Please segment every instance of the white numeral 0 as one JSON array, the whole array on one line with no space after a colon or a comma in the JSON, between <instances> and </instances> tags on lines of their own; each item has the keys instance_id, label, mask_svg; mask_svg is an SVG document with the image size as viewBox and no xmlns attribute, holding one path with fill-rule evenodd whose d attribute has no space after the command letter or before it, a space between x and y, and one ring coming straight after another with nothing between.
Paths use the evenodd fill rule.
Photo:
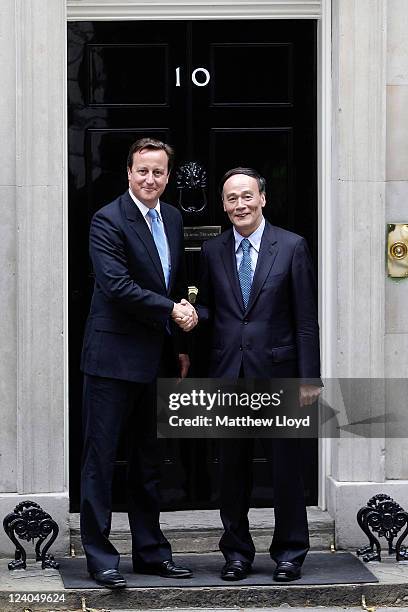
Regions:
<instances>
[{"instance_id":1,"label":"white numeral 0","mask_svg":"<svg viewBox=\"0 0 408 612\"><path fill-rule=\"evenodd\" d=\"M205 87L203 86L209 85L208 84L210 80L210 75L209 71L204 68L198 68L193 71L191 78L194 85L201 87ZM197 80L196 75L201 72L205 75L205 80L201 82Z\"/></svg>"},{"instance_id":2,"label":"white numeral 0","mask_svg":"<svg viewBox=\"0 0 408 612\"><path fill-rule=\"evenodd\" d=\"M207 86L210 81L211 76L208 70L204 68L200 67L195 69L192 73L191 78L194 85L201 87ZM181 76L180 67L176 67L176 87L181 87ZM204 80L199 81L196 76L201 72L204 76Z\"/></svg>"}]
</instances>

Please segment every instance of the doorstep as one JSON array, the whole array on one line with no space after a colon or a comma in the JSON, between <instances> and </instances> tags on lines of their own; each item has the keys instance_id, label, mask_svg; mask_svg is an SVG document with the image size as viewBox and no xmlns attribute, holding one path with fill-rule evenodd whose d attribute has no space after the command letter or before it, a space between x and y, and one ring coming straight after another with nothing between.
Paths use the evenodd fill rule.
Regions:
<instances>
[{"instance_id":1,"label":"doorstep","mask_svg":"<svg viewBox=\"0 0 408 612\"><path fill-rule=\"evenodd\" d=\"M218 510L189 510L185 511L161 512L160 521L163 532L170 542L174 553L207 553L219 551L218 543L222 533L222 529ZM311 505L307 510L310 535L311 550L329 550L334 541L334 521L327 512ZM271 542L274 525L274 514L272 508L256 508L249 511L250 528L257 552L267 552ZM128 521L126 513L113 513L110 539L121 555L131 555L131 541ZM70 517L71 549L77 555L83 555L79 526L79 514L72 513Z\"/></svg>"}]
</instances>

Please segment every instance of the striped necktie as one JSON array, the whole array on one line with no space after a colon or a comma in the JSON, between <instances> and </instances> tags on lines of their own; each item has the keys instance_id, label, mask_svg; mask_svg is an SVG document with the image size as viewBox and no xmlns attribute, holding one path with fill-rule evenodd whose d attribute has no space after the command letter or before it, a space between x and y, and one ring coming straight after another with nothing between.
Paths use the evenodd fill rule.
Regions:
<instances>
[{"instance_id":1,"label":"striped necktie","mask_svg":"<svg viewBox=\"0 0 408 612\"><path fill-rule=\"evenodd\" d=\"M168 288L170 275L170 264L168 254L167 243L163 224L156 209L149 209L148 213L147 213L151 220L151 225L152 235L160 258L164 276L166 285Z\"/></svg>"},{"instance_id":2,"label":"striped necktie","mask_svg":"<svg viewBox=\"0 0 408 612\"><path fill-rule=\"evenodd\" d=\"M243 254L241 262L239 268L238 273L241 289L243 299L245 308L247 307L251 290L252 278L251 260L250 253L250 249L251 245L250 241L245 237L241 242L241 246Z\"/></svg>"}]
</instances>

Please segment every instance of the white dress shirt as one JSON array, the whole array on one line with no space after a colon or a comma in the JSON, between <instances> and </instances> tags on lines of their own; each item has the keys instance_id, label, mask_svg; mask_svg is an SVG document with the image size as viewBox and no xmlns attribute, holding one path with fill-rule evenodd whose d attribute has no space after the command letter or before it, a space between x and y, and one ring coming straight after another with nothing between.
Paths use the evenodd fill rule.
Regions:
<instances>
[{"instance_id":1,"label":"white dress shirt","mask_svg":"<svg viewBox=\"0 0 408 612\"><path fill-rule=\"evenodd\" d=\"M136 198L130 188L129 190L129 194L133 201L139 209L149 228L151 233L151 220L148 214L150 208L148 207ZM171 261L169 245L165 226L164 225L160 209L160 202L158 199L156 206L154 207L158 213L160 221L163 225L165 232L167 250L168 260L170 263L170 271L171 269Z\"/></svg>"},{"instance_id":2,"label":"white dress shirt","mask_svg":"<svg viewBox=\"0 0 408 612\"><path fill-rule=\"evenodd\" d=\"M260 247L262 237L265 226L265 220L262 216L262 221L258 227L250 236L246 237L250 242L251 246L249 251L251 259L251 278L253 281L254 273L256 268ZM242 258L243 254L241 244L242 241L245 237L238 233L238 232L233 225L233 230L235 242L235 252L237 267L238 271Z\"/></svg>"}]
</instances>

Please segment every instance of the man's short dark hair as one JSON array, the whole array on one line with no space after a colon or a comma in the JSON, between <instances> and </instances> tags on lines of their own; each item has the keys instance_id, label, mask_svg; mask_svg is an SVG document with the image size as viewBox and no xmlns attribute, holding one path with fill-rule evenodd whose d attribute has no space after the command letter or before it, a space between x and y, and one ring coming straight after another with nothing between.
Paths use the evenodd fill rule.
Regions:
<instances>
[{"instance_id":1,"label":"man's short dark hair","mask_svg":"<svg viewBox=\"0 0 408 612\"><path fill-rule=\"evenodd\" d=\"M174 156L174 152L173 148L169 145L159 140L149 137L139 139L132 144L129 150L127 161L127 167L131 170L133 163L133 157L135 153L144 149L153 150L164 150L167 155L168 159L168 171L169 173L173 165Z\"/></svg>"},{"instance_id":2,"label":"man's short dark hair","mask_svg":"<svg viewBox=\"0 0 408 612\"><path fill-rule=\"evenodd\" d=\"M220 184L220 192L222 196L224 183L231 177L235 175L240 174L246 175L256 179L258 186L260 194L266 194L266 182L264 178L255 170L251 168L238 167L229 170L225 173L221 179Z\"/></svg>"}]
</instances>

